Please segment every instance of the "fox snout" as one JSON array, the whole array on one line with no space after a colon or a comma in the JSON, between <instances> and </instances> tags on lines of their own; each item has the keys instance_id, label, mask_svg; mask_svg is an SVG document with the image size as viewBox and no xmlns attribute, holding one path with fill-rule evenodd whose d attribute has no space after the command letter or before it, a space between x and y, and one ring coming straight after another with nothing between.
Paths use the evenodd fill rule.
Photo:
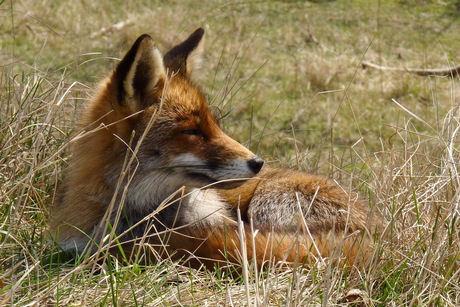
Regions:
<instances>
[{"instance_id":1,"label":"fox snout","mask_svg":"<svg viewBox=\"0 0 460 307\"><path fill-rule=\"evenodd\" d=\"M261 169L264 164L264 160L262 158L258 157L255 157L246 162L248 163L247 164L250 169L254 174L255 175L259 173Z\"/></svg>"}]
</instances>

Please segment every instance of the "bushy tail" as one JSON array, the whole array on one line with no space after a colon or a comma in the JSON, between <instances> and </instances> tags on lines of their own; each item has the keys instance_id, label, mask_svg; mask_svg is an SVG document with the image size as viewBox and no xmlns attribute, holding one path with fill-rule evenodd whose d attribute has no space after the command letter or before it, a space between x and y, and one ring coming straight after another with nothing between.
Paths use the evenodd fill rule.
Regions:
<instances>
[{"instance_id":1,"label":"bushy tail","mask_svg":"<svg viewBox=\"0 0 460 307\"><path fill-rule=\"evenodd\" d=\"M308 266L314 263L325 264L331 262L338 264L356 265L361 266L365 264L371 255L371 246L372 241L369 235L360 233L345 235L341 233L332 233L313 236L303 231L281 233L267 230L251 230L250 226L246 224L229 223L225 225L211 229L197 228L190 226L177 231L172 230L140 242L132 242L127 246L123 246L126 259L146 260L150 256L156 261L167 258L174 260L182 260L186 264L196 268L204 265L210 269L214 269L216 265L223 266L230 264L256 263L258 268L262 268L268 263L286 262L296 265Z\"/></svg>"}]
</instances>

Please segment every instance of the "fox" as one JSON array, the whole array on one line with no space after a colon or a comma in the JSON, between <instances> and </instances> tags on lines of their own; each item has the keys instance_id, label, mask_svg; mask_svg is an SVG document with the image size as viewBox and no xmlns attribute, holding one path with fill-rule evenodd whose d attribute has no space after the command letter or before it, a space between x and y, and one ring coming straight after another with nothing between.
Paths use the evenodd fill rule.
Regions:
<instances>
[{"instance_id":1,"label":"fox","mask_svg":"<svg viewBox=\"0 0 460 307\"><path fill-rule=\"evenodd\" d=\"M183 41L162 55L152 37L147 34L140 36L110 74L99 85L95 93L80 115L76 129L79 133L72 139L69 159L58 203L51 210L50 229L53 238L63 250L81 253L112 244L114 255L121 251L126 256L153 254L156 259L170 259L183 261L195 267L205 266L211 268L218 264L241 263L242 258L253 259L258 267L269 261L306 264L328 258L354 265L368 259L373 241L373 229L378 223L367 204L354 193L323 177L296 170L267 166L263 159L223 132L193 74L202 64L204 30L199 28Z\"/></svg>"}]
</instances>

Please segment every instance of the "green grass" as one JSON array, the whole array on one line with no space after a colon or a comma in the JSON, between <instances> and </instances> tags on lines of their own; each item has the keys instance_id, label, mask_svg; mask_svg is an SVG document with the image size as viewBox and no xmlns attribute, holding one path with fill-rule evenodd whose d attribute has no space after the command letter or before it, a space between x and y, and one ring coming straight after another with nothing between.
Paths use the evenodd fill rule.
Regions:
<instances>
[{"instance_id":1,"label":"green grass","mask_svg":"<svg viewBox=\"0 0 460 307\"><path fill-rule=\"evenodd\" d=\"M245 305L249 303L268 306L338 305L347 290L360 288L374 305L459 306L460 240L459 119L460 87L459 77L422 77L404 72L389 72L360 68L363 60L385 66L417 68L441 68L460 64L460 6L458 0L446 1L209 1L204 5L191 1L52 1L14 0L0 3L0 305L145 306ZM329 176L345 185L352 185L387 222L386 236L378 240L375 253L379 260L368 268L353 271L327 267L287 270L281 267L257 274L251 270L247 280L230 278L222 272L195 271L167 261L146 267L124 266L108 259L98 262L91 257L69 260L58 254L46 235L46 220L66 165L67 149L78 110L89 99L95 83L110 71L137 36L150 32L163 52L200 26L207 30L205 61L198 78L211 103L221 116L226 132L273 164L281 164ZM100 30L130 19L127 27L109 32Z\"/></svg>"}]
</instances>

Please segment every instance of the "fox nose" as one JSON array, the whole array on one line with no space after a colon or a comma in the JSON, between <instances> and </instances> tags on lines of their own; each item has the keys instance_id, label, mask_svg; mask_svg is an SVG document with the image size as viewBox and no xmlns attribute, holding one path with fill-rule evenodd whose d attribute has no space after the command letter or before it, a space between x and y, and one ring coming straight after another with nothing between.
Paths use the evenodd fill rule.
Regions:
<instances>
[{"instance_id":1,"label":"fox nose","mask_svg":"<svg viewBox=\"0 0 460 307\"><path fill-rule=\"evenodd\" d=\"M263 159L259 157L255 157L255 158L250 159L247 163L249 167L253 172L255 174L259 173L264 163L264 161Z\"/></svg>"}]
</instances>

